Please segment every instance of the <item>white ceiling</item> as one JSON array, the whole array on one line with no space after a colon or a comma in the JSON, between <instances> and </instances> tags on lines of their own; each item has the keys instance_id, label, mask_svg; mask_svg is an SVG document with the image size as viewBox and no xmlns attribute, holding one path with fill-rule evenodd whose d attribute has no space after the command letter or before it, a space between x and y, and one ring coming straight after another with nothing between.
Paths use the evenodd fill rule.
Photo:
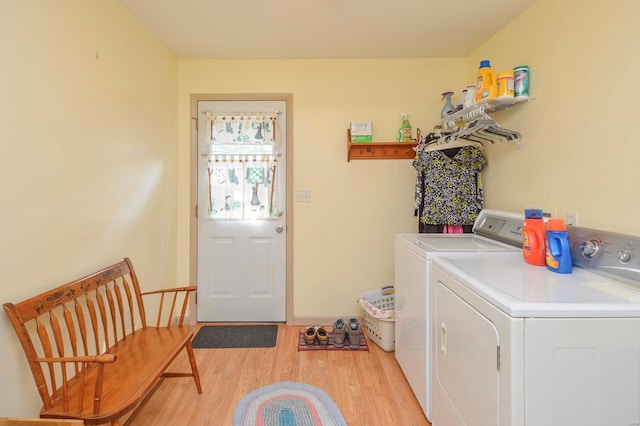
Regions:
<instances>
[{"instance_id":1,"label":"white ceiling","mask_svg":"<svg viewBox=\"0 0 640 426\"><path fill-rule=\"evenodd\" d=\"M403 58L426 57L463 57L467 55L535 2L536 0L265 0L119 0L123 5L170 50L180 58Z\"/></svg>"}]
</instances>

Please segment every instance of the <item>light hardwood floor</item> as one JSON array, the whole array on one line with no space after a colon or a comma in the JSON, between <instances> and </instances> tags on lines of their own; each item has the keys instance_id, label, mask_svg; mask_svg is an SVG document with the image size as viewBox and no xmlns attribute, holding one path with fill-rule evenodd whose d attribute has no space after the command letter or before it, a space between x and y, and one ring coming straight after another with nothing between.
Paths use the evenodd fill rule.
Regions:
<instances>
[{"instance_id":1,"label":"light hardwood floor","mask_svg":"<svg viewBox=\"0 0 640 426\"><path fill-rule=\"evenodd\" d=\"M131 426L162 425L180 426L217 425L232 425L235 406L244 395L262 386L281 381L302 382L321 388L332 398L342 413L348 425L367 426L414 426L430 425L423 414L392 352L386 353L368 339L369 352L327 351L299 352L297 348L298 332L302 327L279 325L276 348L236 349L194 349L204 393L198 395L192 378L180 378L166 379L133 418L126 423ZM181 355L175 362L171 371L188 371L188 359Z\"/></svg>"}]
</instances>

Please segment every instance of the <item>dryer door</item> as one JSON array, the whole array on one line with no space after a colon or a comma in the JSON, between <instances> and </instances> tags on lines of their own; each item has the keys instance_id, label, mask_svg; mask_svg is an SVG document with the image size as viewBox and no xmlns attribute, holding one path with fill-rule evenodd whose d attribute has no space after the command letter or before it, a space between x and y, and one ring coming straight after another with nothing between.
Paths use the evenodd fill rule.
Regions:
<instances>
[{"instance_id":1,"label":"dryer door","mask_svg":"<svg viewBox=\"0 0 640 426\"><path fill-rule=\"evenodd\" d=\"M499 334L494 324L442 283L438 282L436 288L434 335L435 365L436 374L434 388L434 425L452 426L457 425L496 426L500 424L499 405L499 371L498 360Z\"/></svg>"}]
</instances>

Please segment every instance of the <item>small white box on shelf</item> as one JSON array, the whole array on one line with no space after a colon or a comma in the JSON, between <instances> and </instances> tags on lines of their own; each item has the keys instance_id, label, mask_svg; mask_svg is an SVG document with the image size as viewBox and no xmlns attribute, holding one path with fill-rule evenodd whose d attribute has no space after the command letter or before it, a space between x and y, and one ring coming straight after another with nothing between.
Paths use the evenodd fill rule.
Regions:
<instances>
[{"instance_id":1,"label":"small white box on shelf","mask_svg":"<svg viewBox=\"0 0 640 426\"><path fill-rule=\"evenodd\" d=\"M350 123L351 143L367 143L372 142L372 122L352 122Z\"/></svg>"}]
</instances>

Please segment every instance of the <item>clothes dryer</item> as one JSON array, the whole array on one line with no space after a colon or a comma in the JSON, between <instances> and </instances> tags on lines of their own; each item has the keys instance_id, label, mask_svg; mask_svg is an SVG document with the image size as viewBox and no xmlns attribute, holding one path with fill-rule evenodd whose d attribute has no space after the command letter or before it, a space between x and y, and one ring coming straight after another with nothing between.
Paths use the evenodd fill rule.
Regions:
<instances>
[{"instance_id":1,"label":"clothes dryer","mask_svg":"<svg viewBox=\"0 0 640 426\"><path fill-rule=\"evenodd\" d=\"M395 331L395 356L427 419L432 422L431 397L432 370L430 349L431 343L431 268L432 260L441 256L453 256L474 254L505 255L521 258L523 215L509 212L486 210L481 211L474 225L472 234L397 234L395 240L395 308L396 312Z\"/></svg>"},{"instance_id":2,"label":"clothes dryer","mask_svg":"<svg viewBox=\"0 0 640 426\"><path fill-rule=\"evenodd\" d=\"M533 266L516 257L483 255L435 258L433 264L432 334L433 384L433 426L458 426L472 424L482 426L508 425L513 426L544 425L587 426L640 424L640 275L640 238L571 227L570 236L574 266L572 274L557 274L544 267Z\"/></svg>"}]
</instances>

